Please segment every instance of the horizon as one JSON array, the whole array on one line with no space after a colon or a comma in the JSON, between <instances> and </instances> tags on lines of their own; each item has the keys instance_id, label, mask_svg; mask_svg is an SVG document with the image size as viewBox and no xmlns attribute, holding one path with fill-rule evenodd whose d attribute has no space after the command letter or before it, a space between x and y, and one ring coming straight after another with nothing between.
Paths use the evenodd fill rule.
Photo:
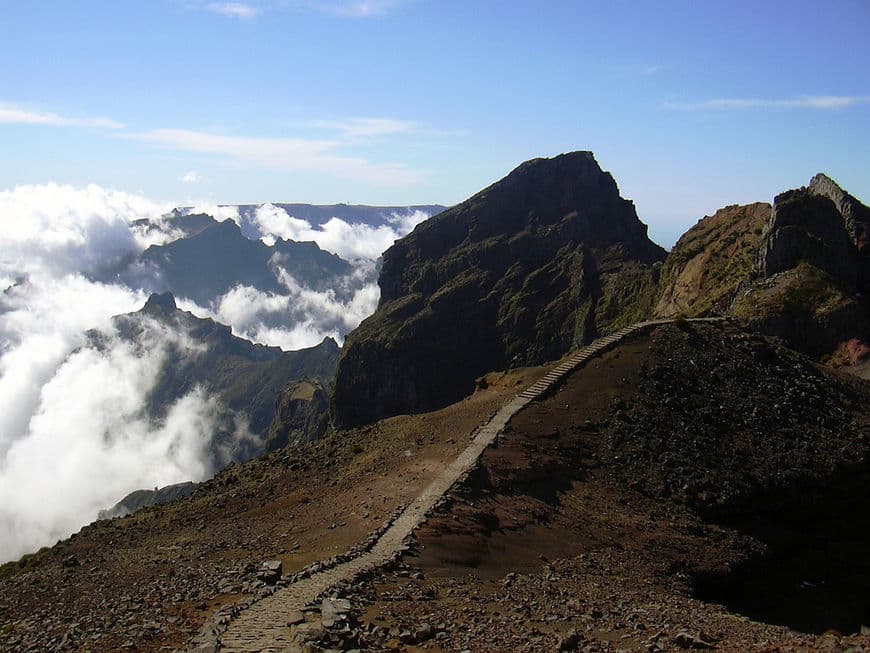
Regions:
<instances>
[{"instance_id":1,"label":"horizon","mask_svg":"<svg viewBox=\"0 0 870 653\"><path fill-rule=\"evenodd\" d=\"M651 238L669 248L694 222L726 205L766 201L823 171L860 200L870 197L870 154L854 145L870 135L870 90L862 73L870 48L860 34L870 15L867 3L845 1L822 7L814 3L670 3L648 7L622 2L595 7L558 2L544 11L518 4L498 7L418 0L319 1L311 0L250 0L243 2L162 0L145 4L94 3L80 8L57 2L15 4L4 12L8 37L0 47L0 73L7 82L0 96L0 132L6 145L0 161L0 190L52 183L82 187L92 184L169 205L282 203L453 206L502 177L525 160L581 149L592 151L650 227Z\"/></svg>"}]
</instances>

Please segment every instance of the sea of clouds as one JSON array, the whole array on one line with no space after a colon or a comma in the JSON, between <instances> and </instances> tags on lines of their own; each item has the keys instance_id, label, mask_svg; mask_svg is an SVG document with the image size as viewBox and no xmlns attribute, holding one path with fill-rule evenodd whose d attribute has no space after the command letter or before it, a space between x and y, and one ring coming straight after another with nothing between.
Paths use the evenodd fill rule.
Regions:
<instances>
[{"instance_id":1,"label":"sea of clouds","mask_svg":"<svg viewBox=\"0 0 870 653\"><path fill-rule=\"evenodd\" d=\"M147 417L143 407L171 347L196 356L196 345L161 324L150 324L137 344L124 341L113 330L111 316L141 310L150 289L98 281L100 274L153 245L169 242L181 236L159 220L157 230L131 226L139 218L157 219L173 206L92 185L84 188L49 184L23 186L0 192L0 432L0 562L13 559L71 534L132 490L206 478L213 473L213 452L207 451L210 435L226 410L202 388L196 388L176 402L159 421ZM278 238L312 241L354 263L354 272L327 291L317 292L298 283L280 267L275 268L285 294L265 293L251 287L237 286L205 307L178 297L180 307L231 326L235 334L261 343L295 349L315 345L328 335L339 340L375 309L379 297L375 272L375 259L398 238L429 216L419 212L390 216L382 225L352 224L335 217L319 226L293 217L280 208L267 204L256 209L255 220L262 239L268 244ZM193 210L239 221L237 209L202 205ZM102 347L93 347L85 334L90 328L103 332Z\"/></svg>"}]
</instances>

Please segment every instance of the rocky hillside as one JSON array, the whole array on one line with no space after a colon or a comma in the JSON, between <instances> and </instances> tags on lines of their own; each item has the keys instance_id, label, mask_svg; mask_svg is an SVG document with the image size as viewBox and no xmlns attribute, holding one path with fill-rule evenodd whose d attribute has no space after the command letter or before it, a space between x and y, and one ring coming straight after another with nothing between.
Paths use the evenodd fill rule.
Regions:
<instances>
[{"instance_id":1,"label":"rocky hillside","mask_svg":"<svg viewBox=\"0 0 870 653\"><path fill-rule=\"evenodd\" d=\"M775 198L773 206L761 203L723 208L714 215L703 218L679 239L663 266L655 315L660 317L712 315L731 315L745 320L757 330L780 337L791 346L814 356L830 356L850 364L857 362L870 337L870 306L865 298L870 287L870 209L845 191L824 174L817 174L806 187L782 193Z\"/></svg>"},{"instance_id":2,"label":"rocky hillside","mask_svg":"<svg viewBox=\"0 0 870 653\"><path fill-rule=\"evenodd\" d=\"M508 176L459 205L419 225L384 254L380 279L381 296L378 310L349 335L338 367L331 407L334 424L343 427L367 423L386 416L433 409L456 400L472 391L475 378L489 371L550 360L577 345L648 314L655 296L656 267L665 257L664 250L651 242L630 201L621 198L613 177L598 166L591 152L577 152L548 159L536 159L522 164Z\"/></svg>"},{"instance_id":3,"label":"rocky hillside","mask_svg":"<svg viewBox=\"0 0 870 653\"><path fill-rule=\"evenodd\" d=\"M292 380L281 391L277 398L275 416L270 426L266 446L266 451L274 451L290 445L295 445L316 440L324 434L328 426L328 387L316 379Z\"/></svg>"},{"instance_id":4,"label":"rocky hillside","mask_svg":"<svg viewBox=\"0 0 870 653\"><path fill-rule=\"evenodd\" d=\"M732 314L748 320L765 333L780 336L793 347L817 355L828 354L855 337L866 342L870 336L870 307L866 299L870 284L870 249L867 244L870 231L870 209L844 191L825 175L817 174L807 187L783 193L776 197L771 215L763 234L751 281L737 296L732 306Z\"/></svg>"},{"instance_id":5,"label":"rocky hillside","mask_svg":"<svg viewBox=\"0 0 870 653\"><path fill-rule=\"evenodd\" d=\"M681 237L670 252L662 269L658 302L654 313L661 317L671 317L681 314L690 317L726 313L739 285L749 277L755 264L763 230L770 217L771 206L765 202L741 206L735 205L726 207L702 219Z\"/></svg>"},{"instance_id":6,"label":"rocky hillside","mask_svg":"<svg viewBox=\"0 0 870 653\"><path fill-rule=\"evenodd\" d=\"M153 294L140 312L114 317L114 324L121 338L139 347L149 347L153 339L153 325L163 326L182 344L170 347L167 359L161 369L157 383L147 398L147 413L156 418L162 417L170 405L197 386L201 386L211 395L216 397L227 411L224 428L214 435L215 469L232 460L243 460L263 452L265 439L276 413L276 398L288 383L306 380L326 386L331 381L339 353L338 344L329 337L315 347L291 352L250 342L232 335L230 328L210 319L202 319L177 308L173 296L168 294ZM238 440L230 435L237 429L240 416L246 422L251 438ZM98 348L104 346L108 334L90 332L91 342Z\"/></svg>"},{"instance_id":7,"label":"rocky hillside","mask_svg":"<svg viewBox=\"0 0 870 653\"><path fill-rule=\"evenodd\" d=\"M606 651L611 650L840 651L866 644L868 564L870 529L860 517L870 506L868 384L827 370L765 338L725 325L664 326L624 342L568 377L564 384L514 417L496 447L485 450L479 470L450 492L450 499L426 521L399 562L335 590L353 606L327 626L326 615L306 610L316 646L326 649L395 650ZM229 467L182 500L88 526L68 540L0 568L0 649L26 652L57 651L182 650L205 623L227 619L237 602L268 595L309 563L347 551L425 487L465 448L478 426L521 389L550 371L551 367L490 374L473 395L438 412L396 417ZM263 573L262 561L280 560L285 578Z\"/></svg>"}]
</instances>

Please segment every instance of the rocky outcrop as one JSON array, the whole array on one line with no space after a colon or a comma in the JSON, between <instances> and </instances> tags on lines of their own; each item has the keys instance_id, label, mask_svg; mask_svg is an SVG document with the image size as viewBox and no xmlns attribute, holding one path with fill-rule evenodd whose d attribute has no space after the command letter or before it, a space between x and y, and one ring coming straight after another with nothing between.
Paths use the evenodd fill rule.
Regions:
<instances>
[{"instance_id":1,"label":"rocky outcrop","mask_svg":"<svg viewBox=\"0 0 870 653\"><path fill-rule=\"evenodd\" d=\"M775 199L770 221L765 231L757 269L758 277L768 277L793 268L803 261L829 274L846 289L854 292L858 285L858 261L856 244L848 233L844 219L836 204L827 197L815 194L808 187L781 193Z\"/></svg>"},{"instance_id":2,"label":"rocky outcrop","mask_svg":"<svg viewBox=\"0 0 870 653\"><path fill-rule=\"evenodd\" d=\"M665 257L664 251L647 238L647 228L638 218L632 202L621 198L613 177L598 166L591 152L577 152L548 159L536 159L525 163L498 182L459 205L423 223L385 252L379 283L382 295L377 311L348 336L336 377L331 409L335 426L345 427L366 423L391 415L428 410L446 405L473 391L475 378L495 369L540 363L650 313L655 294L657 266Z\"/></svg>"},{"instance_id":3,"label":"rocky outcrop","mask_svg":"<svg viewBox=\"0 0 870 653\"><path fill-rule=\"evenodd\" d=\"M712 314L725 314L740 284L748 278L753 269L761 242L762 232L770 217L772 207L765 202L746 205L735 205L724 207L711 216L704 217L680 238L669 254L661 273L659 298L654 313L660 317L671 317L681 314L691 317Z\"/></svg>"},{"instance_id":4,"label":"rocky outcrop","mask_svg":"<svg viewBox=\"0 0 870 653\"><path fill-rule=\"evenodd\" d=\"M266 451L274 451L289 445L293 445L318 439L322 436L327 427L328 394L319 380L302 380L292 381L283 388L276 402L274 418L270 426L266 446Z\"/></svg>"},{"instance_id":5,"label":"rocky outcrop","mask_svg":"<svg viewBox=\"0 0 870 653\"><path fill-rule=\"evenodd\" d=\"M213 467L219 469L230 460L239 461L263 453L267 435L276 413L276 398L287 384L305 379L322 386L331 382L340 351L333 338L326 338L317 346L296 351L288 351L251 342L233 335L229 327L209 319L200 318L177 308L172 294L151 294L142 311L112 318L117 335L95 331L89 332L90 344L100 350L116 346L115 337L131 344L137 353L161 345L167 349L155 384L146 398L145 412L154 419L164 418L167 409L197 386L219 400L221 411L218 427L211 435L210 452L214 455ZM240 423L245 423L248 437L240 437Z\"/></svg>"},{"instance_id":6,"label":"rocky outcrop","mask_svg":"<svg viewBox=\"0 0 870 653\"><path fill-rule=\"evenodd\" d=\"M99 511L97 519L112 519L118 517L122 517L135 512L142 508L157 505L163 505L191 495L196 489L199 484L188 481L149 490L142 489L131 492L111 508Z\"/></svg>"},{"instance_id":7,"label":"rocky outcrop","mask_svg":"<svg viewBox=\"0 0 870 653\"><path fill-rule=\"evenodd\" d=\"M785 192L776 197L770 219L764 231L751 281L736 298L731 308L732 314L748 320L765 333L779 336L795 348L816 355L829 354L841 343L854 338L865 341L870 334L870 309L865 298L870 286L870 250L867 246L870 229L870 210L824 174L817 174L807 187Z\"/></svg>"}]
</instances>

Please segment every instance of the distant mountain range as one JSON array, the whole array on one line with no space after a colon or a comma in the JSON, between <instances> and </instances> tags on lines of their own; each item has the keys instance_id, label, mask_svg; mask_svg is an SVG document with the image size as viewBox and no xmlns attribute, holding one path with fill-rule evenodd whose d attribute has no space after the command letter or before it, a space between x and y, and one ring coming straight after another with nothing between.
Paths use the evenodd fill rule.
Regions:
<instances>
[{"instance_id":1,"label":"distant mountain range","mask_svg":"<svg viewBox=\"0 0 870 653\"><path fill-rule=\"evenodd\" d=\"M178 309L171 293L152 295L141 311L114 317L113 322L119 336L140 350L149 346L153 337L149 328L152 321L167 327L177 336L183 336L190 345L186 348L172 346L144 409L153 420L163 418L169 406L198 386L218 399L225 410L219 427L211 436L212 467L218 470L228 462L244 460L264 452L266 437L276 414L276 397L289 382L305 380L325 386L331 384L340 349L333 339L327 338L317 346L297 351L283 351L279 348L256 344L232 335L230 328L210 319L198 318L188 312ZM91 345L99 349L111 346L107 333L92 331L89 335ZM238 438L239 417L245 420L250 437Z\"/></svg>"},{"instance_id":2,"label":"distant mountain range","mask_svg":"<svg viewBox=\"0 0 870 653\"><path fill-rule=\"evenodd\" d=\"M300 284L317 291L333 290L348 293L369 279L358 279L352 284L338 282L353 271L353 266L333 253L325 252L315 243L279 239L267 246L260 238L260 230L253 217L258 205L242 205L234 208L239 212L239 223L229 219L220 222L206 213L188 213L186 209L178 209L159 220L138 220L131 226L142 232L157 231L180 234L179 238L162 245L153 245L136 257L127 259L103 273L101 281L119 281L133 288L141 287L152 292L170 292L179 297L186 297L205 307L237 285L251 286L261 292L287 294L287 287L281 281L279 267ZM394 215L405 215L420 210L430 214L440 212L441 206L380 207L337 205L325 206L298 204L273 205L287 210L289 215L319 225L333 218L374 226L387 225Z\"/></svg>"},{"instance_id":3,"label":"distant mountain range","mask_svg":"<svg viewBox=\"0 0 870 653\"><path fill-rule=\"evenodd\" d=\"M190 298L202 305L207 305L237 285L251 286L262 292L286 294L287 290L280 282L277 267L281 267L301 284L319 291L339 287L338 279L352 273L352 265L335 255L321 250L314 242L298 242L279 239L271 246L245 236L234 220L218 222L193 216L194 224L187 236L163 245L154 245L145 250L135 261L124 266L118 273L118 278L131 287L144 286L154 292L170 292L177 296ZM176 219L181 225L191 217Z\"/></svg>"}]
</instances>

